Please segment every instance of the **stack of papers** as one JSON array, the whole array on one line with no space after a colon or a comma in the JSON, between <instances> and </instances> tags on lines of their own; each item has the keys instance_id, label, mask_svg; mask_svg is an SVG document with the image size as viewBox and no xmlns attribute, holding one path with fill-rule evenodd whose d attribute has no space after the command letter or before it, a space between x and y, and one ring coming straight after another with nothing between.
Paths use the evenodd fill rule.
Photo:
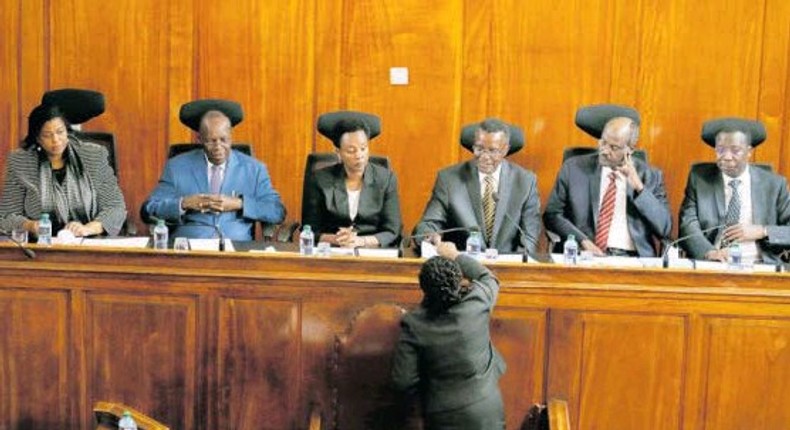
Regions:
<instances>
[{"instance_id":1,"label":"stack of papers","mask_svg":"<svg viewBox=\"0 0 790 430\"><path fill-rule=\"evenodd\" d=\"M208 238L206 239L189 239L190 249L194 251L218 251L219 247L219 238ZM225 249L228 252L234 252L235 249L231 240L226 238L224 239Z\"/></svg>"},{"instance_id":2,"label":"stack of papers","mask_svg":"<svg viewBox=\"0 0 790 430\"><path fill-rule=\"evenodd\" d=\"M82 239L79 245L83 246L98 247L132 248L145 248L148 246L149 238L145 236L141 237L121 237L99 238L88 238Z\"/></svg>"}]
</instances>

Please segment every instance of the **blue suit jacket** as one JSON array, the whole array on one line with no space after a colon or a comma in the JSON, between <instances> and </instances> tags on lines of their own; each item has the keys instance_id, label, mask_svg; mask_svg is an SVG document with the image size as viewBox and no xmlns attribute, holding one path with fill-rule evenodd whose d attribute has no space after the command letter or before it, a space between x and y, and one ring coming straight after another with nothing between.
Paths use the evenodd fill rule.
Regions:
<instances>
[{"instance_id":1,"label":"blue suit jacket","mask_svg":"<svg viewBox=\"0 0 790 430\"><path fill-rule=\"evenodd\" d=\"M598 221L600 193L601 167L598 162L598 152L592 154L573 157L567 160L562 166L546 206L543 218L546 229L557 233L564 241L569 234L574 234L579 243L584 239L594 240ZM634 158L634 166L645 188L638 194L628 185L626 193L626 213L629 232L639 256L648 257L655 255L653 237L662 240L668 238L671 232L672 218L661 171L650 166L638 159Z\"/></svg>"},{"instance_id":2,"label":"blue suit jacket","mask_svg":"<svg viewBox=\"0 0 790 430\"><path fill-rule=\"evenodd\" d=\"M157 186L143 205L142 211L144 215L165 219L168 224L175 225L172 233L174 237L205 238L217 237L213 225L218 221L224 237L235 240L253 240L254 221L273 223L281 223L285 216L285 209L278 194L273 188L265 165L259 161L235 150L231 151L228 161L220 194L240 196L243 201L243 209L235 212L224 212L218 215L187 210L182 216L181 199L192 194L210 193L207 172L207 162L202 149L197 149L172 158L167 163Z\"/></svg>"}]
</instances>

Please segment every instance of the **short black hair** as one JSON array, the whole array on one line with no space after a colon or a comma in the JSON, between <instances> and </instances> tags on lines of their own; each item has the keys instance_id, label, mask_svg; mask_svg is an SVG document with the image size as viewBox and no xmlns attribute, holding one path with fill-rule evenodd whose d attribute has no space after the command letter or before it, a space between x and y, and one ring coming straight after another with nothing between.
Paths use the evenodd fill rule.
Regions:
<instances>
[{"instance_id":1,"label":"short black hair","mask_svg":"<svg viewBox=\"0 0 790 430\"><path fill-rule=\"evenodd\" d=\"M419 275L420 286L424 294L422 305L427 311L430 316L437 316L446 313L449 308L460 301L468 292L468 288L462 284L463 274L458 263L445 257L435 256L426 261L422 266Z\"/></svg>"},{"instance_id":2,"label":"short black hair","mask_svg":"<svg viewBox=\"0 0 790 430\"><path fill-rule=\"evenodd\" d=\"M332 130L332 136L335 138L334 143L337 148L339 148L341 143L342 137L345 133L351 133L362 130L368 139L370 139L371 131L369 124L363 118L350 117L352 118L343 118L336 123Z\"/></svg>"},{"instance_id":3,"label":"short black hair","mask_svg":"<svg viewBox=\"0 0 790 430\"><path fill-rule=\"evenodd\" d=\"M71 127L63 112L57 105L49 103L42 103L34 108L30 113L28 117L28 133L20 145L24 149L34 147L38 145L37 140L42 128L48 121L59 118L63 121L69 134L72 132Z\"/></svg>"},{"instance_id":4,"label":"short black hair","mask_svg":"<svg viewBox=\"0 0 790 430\"><path fill-rule=\"evenodd\" d=\"M481 122L478 126L477 131L489 133L503 132L506 141L509 145L510 141L510 127L504 122L496 118L487 118ZM475 133L477 136L477 132Z\"/></svg>"},{"instance_id":5,"label":"short black hair","mask_svg":"<svg viewBox=\"0 0 790 430\"><path fill-rule=\"evenodd\" d=\"M753 135L747 130L742 129L735 126L728 126L723 128L716 134L715 141L717 142L722 134L743 133L746 139L747 146L752 147L752 143L754 139Z\"/></svg>"}]
</instances>

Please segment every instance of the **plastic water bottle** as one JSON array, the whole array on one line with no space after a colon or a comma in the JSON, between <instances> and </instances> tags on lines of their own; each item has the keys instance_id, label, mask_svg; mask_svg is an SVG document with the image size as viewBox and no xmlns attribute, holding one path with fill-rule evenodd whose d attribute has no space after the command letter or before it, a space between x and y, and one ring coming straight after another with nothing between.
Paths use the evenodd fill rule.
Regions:
<instances>
[{"instance_id":1,"label":"plastic water bottle","mask_svg":"<svg viewBox=\"0 0 790 430\"><path fill-rule=\"evenodd\" d=\"M52 243L52 225L48 213L42 213L39 221L38 230L38 245L50 246Z\"/></svg>"},{"instance_id":2,"label":"plastic water bottle","mask_svg":"<svg viewBox=\"0 0 790 430\"><path fill-rule=\"evenodd\" d=\"M742 251L739 242L732 242L729 247L729 256L730 268L734 270L740 270L742 267Z\"/></svg>"},{"instance_id":3,"label":"plastic water bottle","mask_svg":"<svg viewBox=\"0 0 790 430\"><path fill-rule=\"evenodd\" d=\"M120 430L138 430L137 424L132 417L130 411L126 410L119 421L118 428Z\"/></svg>"},{"instance_id":4,"label":"plastic water bottle","mask_svg":"<svg viewBox=\"0 0 790 430\"><path fill-rule=\"evenodd\" d=\"M154 249L159 250L168 250L168 229L163 219L158 220L153 232L153 237Z\"/></svg>"},{"instance_id":5,"label":"plastic water bottle","mask_svg":"<svg viewBox=\"0 0 790 430\"><path fill-rule=\"evenodd\" d=\"M300 234L300 240L299 244L300 248L300 254L307 256L312 256L314 251L314 233L309 225L304 225L301 233Z\"/></svg>"},{"instance_id":6,"label":"plastic water bottle","mask_svg":"<svg viewBox=\"0 0 790 430\"><path fill-rule=\"evenodd\" d=\"M564 243L564 263L567 265L576 265L578 256L578 245L573 234L569 234L566 241Z\"/></svg>"},{"instance_id":7,"label":"plastic water bottle","mask_svg":"<svg viewBox=\"0 0 790 430\"><path fill-rule=\"evenodd\" d=\"M482 238L480 232L472 231L469 236L466 242L466 251L467 255L475 258L479 258L481 254L482 250Z\"/></svg>"}]
</instances>

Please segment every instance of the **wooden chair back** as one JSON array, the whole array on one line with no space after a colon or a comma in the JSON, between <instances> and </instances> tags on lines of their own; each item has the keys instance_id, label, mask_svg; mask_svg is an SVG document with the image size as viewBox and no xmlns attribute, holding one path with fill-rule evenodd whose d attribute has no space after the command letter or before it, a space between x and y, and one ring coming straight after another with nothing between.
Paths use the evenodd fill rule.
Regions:
<instances>
[{"instance_id":1,"label":"wooden chair back","mask_svg":"<svg viewBox=\"0 0 790 430\"><path fill-rule=\"evenodd\" d=\"M95 404L93 409L96 422L96 430L116 430L118 427L118 423L124 412L128 410L137 424L139 430L169 430L169 427L140 412L129 406L120 403L99 401Z\"/></svg>"}]
</instances>

